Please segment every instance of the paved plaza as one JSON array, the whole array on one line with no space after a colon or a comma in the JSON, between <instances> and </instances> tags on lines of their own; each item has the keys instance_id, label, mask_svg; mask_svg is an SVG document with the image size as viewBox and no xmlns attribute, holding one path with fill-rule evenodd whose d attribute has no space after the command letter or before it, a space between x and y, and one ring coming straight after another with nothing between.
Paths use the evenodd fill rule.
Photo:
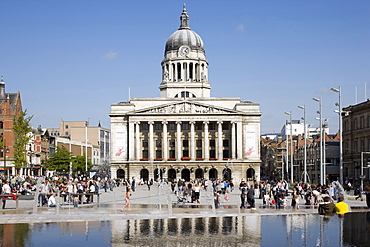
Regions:
<instances>
[{"instance_id":1,"label":"paved plaza","mask_svg":"<svg viewBox=\"0 0 370 247\"><path fill-rule=\"evenodd\" d=\"M77 208L73 208L72 204L65 203L60 207L55 208L41 207L36 207L34 200L19 200L19 210L16 209L16 204L14 200L7 200L6 209L0 210L0 223L4 224L9 223L31 223L54 222L95 221L117 220L128 219L182 218L217 217L232 216L254 214L265 215L288 214L308 214L317 213L317 206L304 206L304 200L300 200L300 209L293 209L289 206L285 209L276 209L272 207L263 206L262 199L256 199L256 209L240 209L240 197L238 189L233 191L229 194L229 201L224 201L221 198L221 204L218 209L212 208L213 198L211 191L201 191L200 203L178 202L177 196L167 187L153 185L149 191L146 185L136 187L136 192L132 192L131 201L131 211L120 211L125 202L124 195L126 188L121 186L109 192L100 191L100 204L98 205L96 195L92 204L82 204ZM352 211L368 211L365 201L355 200L350 197L348 203L351 207ZM56 198L61 202L63 198ZM288 205L290 205L290 198L288 198Z\"/></svg>"}]
</instances>

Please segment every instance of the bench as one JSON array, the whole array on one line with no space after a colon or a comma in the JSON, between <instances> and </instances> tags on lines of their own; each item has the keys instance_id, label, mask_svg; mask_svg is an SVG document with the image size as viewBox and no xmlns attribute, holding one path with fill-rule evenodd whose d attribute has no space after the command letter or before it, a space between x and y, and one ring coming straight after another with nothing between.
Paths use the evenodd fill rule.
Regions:
<instances>
[{"instance_id":1,"label":"bench","mask_svg":"<svg viewBox=\"0 0 370 247\"><path fill-rule=\"evenodd\" d=\"M66 197L71 195L73 197L78 195L81 199L83 195L86 200L88 196L89 198L89 202L92 203L94 202L94 196L97 196L97 205L100 206L100 197L101 193L92 193L86 192L88 193L74 193L70 194L68 193L64 194L60 194L60 197L66 198ZM84 200L82 199L80 201L81 204L83 204ZM61 205L64 205L64 200L62 200Z\"/></svg>"},{"instance_id":2,"label":"bench","mask_svg":"<svg viewBox=\"0 0 370 247\"><path fill-rule=\"evenodd\" d=\"M16 199L15 198L16 204L16 208L18 211L19 207L19 200L34 200L34 196L33 194L29 195L17 194L8 194L10 195L1 194L0 197L2 199L4 197L10 198L14 200L15 197Z\"/></svg>"}]
</instances>

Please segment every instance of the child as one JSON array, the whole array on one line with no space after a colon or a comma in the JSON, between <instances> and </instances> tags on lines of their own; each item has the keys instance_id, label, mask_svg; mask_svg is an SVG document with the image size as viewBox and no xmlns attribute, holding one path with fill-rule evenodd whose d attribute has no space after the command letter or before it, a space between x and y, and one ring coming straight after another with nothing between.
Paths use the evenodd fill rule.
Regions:
<instances>
[{"instance_id":1,"label":"child","mask_svg":"<svg viewBox=\"0 0 370 247\"><path fill-rule=\"evenodd\" d=\"M80 201L78 197L79 196L75 196L73 202L74 200L74 208L77 208Z\"/></svg>"},{"instance_id":2,"label":"child","mask_svg":"<svg viewBox=\"0 0 370 247\"><path fill-rule=\"evenodd\" d=\"M282 197L284 198L280 201L283 201L281 202L284 209L286 209L288 200L287 199L286 197Z\"/></svg>"},{"instance_id":3,"label":"child","mask_svg":"<svg viewBox=\"0 0 370 247\"><path fill-rule=\"evenodd\" d=\"M228 196L228 190L225 190L224 199L224 201L229 201L230 200Z\"/></svg>"}]
</instances>

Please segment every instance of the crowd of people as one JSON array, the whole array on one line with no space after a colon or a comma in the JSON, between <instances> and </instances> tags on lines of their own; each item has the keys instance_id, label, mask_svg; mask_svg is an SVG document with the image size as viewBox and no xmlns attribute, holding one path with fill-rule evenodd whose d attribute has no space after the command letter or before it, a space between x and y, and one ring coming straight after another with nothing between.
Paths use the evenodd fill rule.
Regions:
<instances>
[{"instance_id":1,"label":"crowd of people","mask_svg":"<svg viewBox=\"0 0 370 247\"><path fill-rule=\"evenodd\" d=\"M105 177L97 177L89 178L82 175L71 178L67 176L57 175L49 177L41 176L32 176L18 175L14 176L10 175L8 179L3 176L0 176L0 187L2 203L2 208L5 209L7 199L15 199L14 195L33 195L37 192L39 195L39 206L44 207L56 207L56 195L58 194L62 197L64 202L71 203L76 207L82 203L82 197L85 193L86 202L85 200L86 205L92 201L92 194L97 194L102 191L106 192L113 191L113 188L119 186L127 181L119 179L113 179ZM41 182L37 188L39 178Z\"/></svg>"},{"instance_id":2,"label":"crowd of people","mask_svg":"<svg viewBox=\"0 0 370 247\"><path fill-rule=\"evenodd\" d=\"M82 197L84 195L86 199L84 203L89 203L93 200L92 195L103 191L108 192L121 185L126 187L124 198L125 202L122 211L126 208L130 211L131 199L131 193L134 192L137 186L135 179L113 179L105 177L95 176L91 178L82 175L71 178L66 176L39 177L31 176L18 175L16 176L10 176L8 180L0 176L0 189L2 196L3 210L6 205L6 200L14 194L20 194L25 195L32 194L36 194L36 186L40 177L42 179L38 186L39 202L39 206L44 206L55 207L56 203L55 197L59 194L65 202L70 203L76 207L83 202ZM330 203L343 202L343 191L339 191L337 186L329 185L313 185L306 183L300 183L290 184L286 181L263 181L259 182L242 180L239 185L240 203L240 209L244 209L248 208L253 209L256 207L255 198L262 199L263 206L278 209L283 209L290 207L297 210L301 204L319 206L319 212L331 212L338 209ZM199 179L192 181L186 181L182 179L170 181L164 180L154 181L152 179L148 181L139 180L138 185L146 185L149 191L153 184L159 184L163 182L169 185L173 193L176 194L178 202L200 203L200 194L207 191L213 196L215 208L219 207L221 203L228 202L230 199L229 194L235 189L233 182L229 180L217 179L209 180L203 179ZM363 200L363 196L364 192L360 186L354 191L357 199ZM366 186L365 193L368 207L370 207L370 186Z\"/></svg>"}]
</instances>

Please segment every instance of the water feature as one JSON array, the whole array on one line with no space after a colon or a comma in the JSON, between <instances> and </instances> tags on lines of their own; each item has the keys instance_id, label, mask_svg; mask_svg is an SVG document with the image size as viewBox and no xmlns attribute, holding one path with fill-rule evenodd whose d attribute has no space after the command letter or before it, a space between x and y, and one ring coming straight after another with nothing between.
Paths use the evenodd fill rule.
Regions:
<instances>
[{"instance_id":1,"label":"water feature","mask_svg":"<svg viewBox=\"0 0 370 247\"><path fill-rule=\"evenodd\" d=\"M348 205L348 199L347 194L345 190L341 184L337 181L333 181L332 184L332 186L337 188L338 196L339 198L340 196L344 198L344 200ZM351 209L349 206L349 211L351 211Z\"/></svg>"},{"instance_id":2,"label":"water feature","mask_svg":"<svg viewBox=\"0 0 370 247\"><path fill-rule=\"evenodd\" d=\"M346 214L344 218L336 216L326 218L317 214L260 215L254 214L243 216L187 218L114 220L110 221L83 221L56 223L9 224L0 224L0 238L5 246L86 246L90 245L97 246L208 246L330 246L367 246L370 241L370 212Z\"/></svg>"},{"instance_id":3,"label":"water feature","mask_svg":"<svg viewBox=\"0 0 370 247\"><path fill-rule=\"evenodd\" d=\"M33 213L36 214L37 214L37 212L38 204L42 205L42 198L40 198L40 187L42 183L45 183L45 179L44 177L40 177L37 181L36 186L36 190L34 200L33 209Z\"/></svg>"}]
</instances>

